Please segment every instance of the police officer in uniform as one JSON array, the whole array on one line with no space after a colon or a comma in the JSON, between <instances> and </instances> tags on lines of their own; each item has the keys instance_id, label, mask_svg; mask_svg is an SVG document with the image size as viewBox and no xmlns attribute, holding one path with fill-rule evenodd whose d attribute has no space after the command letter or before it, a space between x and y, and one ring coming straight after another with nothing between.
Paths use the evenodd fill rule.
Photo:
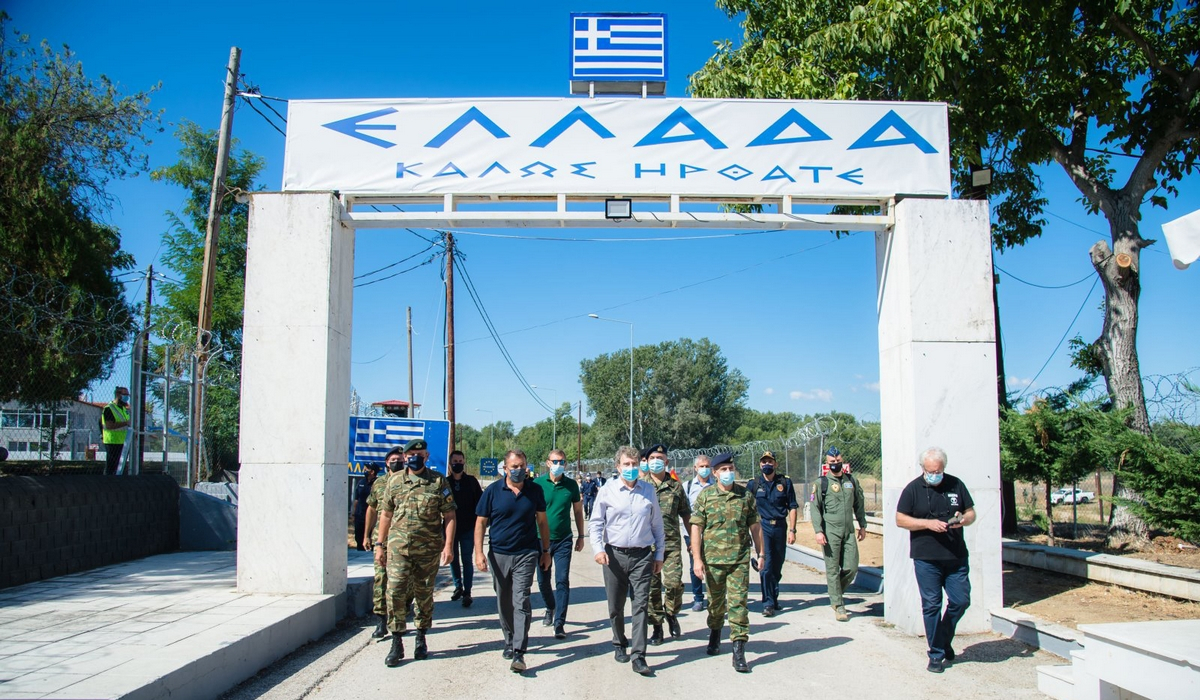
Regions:
<instances>
[{"instance_id":1,"label":"police officer in uniform","mask_svg":"<svg viewBox=\"0 0 1200 700\"><path fill-rule=\"evenodd\" d=\"M718 655L721 632L727 612L730 628L730 638L733 644L733 665L736 671L744 673L750 671L745 658L745 645L749 637L749 619L747 609L751 544L761 554L764 545L754 496L747 488L735 483L736 475L732 453L722 453L713 458L711 463L717 477L716 486L702 490L697 496L691 519L691 542L694 574L705 579L710 601L707 622L710 633L706 654Z\"/></svg>"},{"instance_id":2,"label":"police officer in uniform","mask_svg":"<svg viewBox=\"0 0 1200 700\"><path fill-rule=\"evenodd\" d=\"M793 484L789 477L776 474L776 459L773 452L766 450L759 459L761 474L747 484L756 500L764 547L762 559L759 563L763 608L762 612L765 617L773 617L779 608L779 583L781 579L787 544L794 544L795 540L797 511L798 507Z\"/></svg>"},{"instance_id":3,"label":"police officer in uniform","mask_svg":"<svg viewBox=\"0 0 1200 700\"><path fill-rule=\"evenodd\" d=\"M406 629L405 612L410 602L415 605L414 622L417 631L413 659L420 660L427 658L426 632L432 625L434 583L439 566L447 565L453 558L456 524L456 505L446 477L426 466L427 446L424 440L416 439L406 444L404 450L405 471L392 475L380 504L379 542L375 543L375 560L387 566L388 627L392 634L392 647L384 662L388 667L396 667L405 656L401 637Z\"/></svg>"},{"instance_id":4,"label":"police officer in uniform","mask_svg":"<svg viewBox=\"0 0 1200 700\"><path fill-rule=\"evenodd\" d=\"M367 497L367 509L365 517L365 530L368 534L368 540L373 551L377 544L384 543L379 536L378 525L378 509L392 475L404 469L403 459L404 455L404 447L398 446L389 450L385 457L385 471L376 478ZM382 639L388 635L388 604L386 595L387 585L387 566L376 556L374 564L373 611L378 617L377 625L371 636L376 639Z\"/></svg>"},{"instance_id":5,"label":"police officer in uniform","mask_svg":"<svg viewBox=\"0 0 1200 700\"><path fill-rule=\"evenodd\" d=\"M667 624L672 638L680 638L682 633L677 617L682 605L683 588L682 539L679 523L681 518L685 528L690 529L690 503L682 486L667 470L669 461L665 445L657 444L644 449L643 454L647 461L650 485L654 487L661 511L664 531L664 559L661 573L653 577L651 584L649 617L654 630L648 643L657 646L663 643L663 622Z\"/></svg>"},{"instance_id":6,"label":"police officer in uniform","mask_svg":"<svg viewBox=\"0 0 1200 700\"><path fill-rule=\"evenodd\" d=\"M838 621L849 620L842 595L857 575L859 560L857 543L866 537L866 522L864 496L860 483L845 470L843 458L837 448L831 447L827 454L828 475L821 476L816 485L812 522L818 544L823 547L830 604ZM854 526L856 519L858 524L857 533Z\"/></svg>"}]
</instances>

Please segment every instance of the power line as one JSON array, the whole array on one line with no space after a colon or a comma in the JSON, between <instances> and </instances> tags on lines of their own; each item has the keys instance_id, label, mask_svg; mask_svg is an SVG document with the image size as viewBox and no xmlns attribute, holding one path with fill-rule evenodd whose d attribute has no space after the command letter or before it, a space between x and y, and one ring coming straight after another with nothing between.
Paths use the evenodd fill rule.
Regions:
<instances>
[{"instance_id":1,"label":"power line","mask_svg":"<svg viewBox=\"0 0 1200 700\"><path fill-rule=\"evenodd\" d=\"M1026 281L1010 273L1002 268L998 265L994 265L999 271L1016 281L1032 287L1044 289L1062 289L1072 287L1085 282L1097 273L1094 271L1090 272L1088 275L1072 283L1061 285L1042 285Z\"/></svg>"},{"instance_id":2,"label":"power line","mask_svg":"<svg viewBox=\"0 0 1200 700\"><path fill-rule=\"evenodd\" d=\"M355 276L354 279L361 279L394 267L414 258L430 250L434 246L430 246L408 257L372 271L360 274Z\"/></svg>"},{"instance_id":3,"label":"power line","mask_svg":"<svg viewBox=\"0 0 1200 700\"><path fill-rule=\"evenodd\" d=\"M1019 402L1028 392L1032 390L1037 380L1061 347L1083 310L1100 280L1099 276L1097 276L1071 322L1051 353L1050 355L1030 382L1029 386L1016 398Z\"/></svg>"},{"instance_id":4,"label":"power line","mask_svg":"<svg viewBox=\"0 0 1200 700\"><path fill-rule=\"evenodd\" d=\"M740 237L783 232L782 228L697 236L655 237L629 238L580 238L537 236L532 236L512 234L504 234L459 230L446 230L450 233L457 235L466 235L514 240L526 240L546 242L597 243L661 242L692 241Z\"/></svg>"},{"instance_id":5,"label":"power line","mask_svg":"<svg viewBox=\"0 0 1200 700\"><path fill-rule=\"evenodd\" d=\"M243 96L243 101L248 105L268 123L269 125L286 138L286 133L278 126L264 113L253 103L253 101Z\"/></svg>"},{"instance_id":6,"label":"power line","mask_svg":"<svg viewBox=\"0 0 1200 700\"><path fill-rule=\"evenodd\" d=\"M436 252L424 261L413 266L392 274L371 281L355 284L354 288L369 286L376 283L388 280L407 273L429 264L439 257Z\"/></svg>"}]
</instances>

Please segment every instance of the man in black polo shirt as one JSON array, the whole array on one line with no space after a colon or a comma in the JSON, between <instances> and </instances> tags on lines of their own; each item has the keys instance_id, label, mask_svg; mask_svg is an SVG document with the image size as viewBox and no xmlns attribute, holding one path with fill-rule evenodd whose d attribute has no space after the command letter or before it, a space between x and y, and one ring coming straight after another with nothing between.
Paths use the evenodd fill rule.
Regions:
<instances>
[{"instance_id":1,"label":"man in black polo shirt","mask_svg":"<svg viewBox=\"0 0 1200 700\"><path fill-rule=\"evenodd\" d=\"M478 480L472 475L465 473L465 455L462 451L456 450L450 453L448 480L451 486L456 505L456 525L455 546L456 556L451 565L451 572L455 588L451 597L452 601L460 600L464 608L471 607L473 600L472 596L474 540L474 531L476 523L475 511L481 496L482 490Z\"/></svg>"},{"instance_id":2,"label":"man in black polo shirt","mask_svg":"<svg viewBox=\"0 0 1200 700\"><path fill-rule=\"evenodd\" d=\"M951 646L957 625L970 603L968 554L962 528L973 523L976 517L971 496L962 481L944 473L947 462L947 455L941 448L931 447L920 455L921 475L906 485L899 498L896 517L896 525L910 531L910 556L914 561L916 579L921 596L929 659L927 671L941 674L946 663L954 661L955 653ZM942 608L942 593L944 589L947 603L943 614Z\"/></svg>"},{"instance_id":3,"label":"man in black polo shirt","mask_svg":"<svg viewBox=\"0 0 1200 700\"><path fill-rule=\"evenodd\" d=\"M476 510L475 545L475 565L480 572L487 572L491 565L500 621L504 636L504 658L513 660L509 669L518 674L527 669L524 658L531 618L530 592L537 566L550 568L549 531L543 489L528 479L527 458L520 450L509 450L504 457L505 478L494 482L484 490ZM485 559L483 551L483 536L490 522L491 527L490 548Z\"/></svg>"}]
</instances>

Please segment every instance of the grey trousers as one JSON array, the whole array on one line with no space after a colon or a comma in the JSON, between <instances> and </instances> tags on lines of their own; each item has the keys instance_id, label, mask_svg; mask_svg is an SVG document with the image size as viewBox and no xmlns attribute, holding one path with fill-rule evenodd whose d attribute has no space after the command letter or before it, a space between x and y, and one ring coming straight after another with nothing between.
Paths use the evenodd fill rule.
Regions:
<instances>
[{"instance_id":1,"label":"grey trousers","mask_svg":"<svg viewBox=\"0 0 1200 700\"><path fill-rule=\"evenodd\" d=\"M649 597L655 559L651 548L616 548L608 544L605 548L609 563L603 570L603 574L614 646L630 646L629 638L625 634L625 603L627 598L631 599L632 615L632 632L631 659L645 658Z\"/></svg>"},{"instance_id":2,"label":"grey trousers","mask_svg":"<svg viewBox=\"0 0 1200 700\"><path fill-rule=\"evenodd\" d=\"M531 621L530 593L537 567L539 555L537 551L530 550L519 554L502 554L492 551L488 552L500 621L503 632L505 645L520 653L525 653Z\"/></svg>"}]
</instances>

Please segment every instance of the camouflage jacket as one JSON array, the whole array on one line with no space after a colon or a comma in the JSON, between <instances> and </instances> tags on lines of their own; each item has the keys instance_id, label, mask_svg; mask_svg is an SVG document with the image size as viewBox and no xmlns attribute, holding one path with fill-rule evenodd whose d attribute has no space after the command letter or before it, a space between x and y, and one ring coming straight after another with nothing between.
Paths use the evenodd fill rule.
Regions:
<instances>
[{"instance_id":1,"label":"camouflage jacket","mask_svg":"<svg viewBox=\"0 0 1200 700\"><path fill-rule=\"evenodd\" d=\"M745 486L735 483L728 492L716 487L706 488L699 493L691 513L691 522L702 530L702 557L707 565L728 565L743 564L749 561L752 550L750 527L759 522L755 497Z\"/></svg>"},{"instance_id":2,"label":"camouflage jacket","mask_svg":"<svg viewBox=\"0 0 1200 700\"><path fill-rule=\"evenodd\" d=\"M434 554L442 549L444 542L443 515L456 513L456 506L449 483L442 475L427 467L421 474L414 474L406 470L393 475L389 480L387 487L378 507L381 512L390 513L392 517L387 541L388 551L406 555Z\"/></svg>"},{"instance_id":3,"label":"camouflage jacket","mask_svg":"<svg viewBox=\"0 0 1200 700\"><path fill-rule=\"evenodd\" d=\"M663 519L665 547L679 549L682 540L679 521L682 516L691 516L691 506L682 486L678 481L668 475L661 483L656 484L652 478L646 481L655 489Z\"/></svg>"},{"instance_id":4,"label":"camouflage jacket","mask_svg":"<svg viewBox=\"0 0 1200 700\"><path fill-rule=\"evenodd\" d=\"M378 536L379 522L378 513L382 499L386 490L389 480L392 474L385 470L378 475L371 488L366 502L368 506L376 510L376 519L370 537L370 542L379 542Z\"/></svg>"}]
</instances>

